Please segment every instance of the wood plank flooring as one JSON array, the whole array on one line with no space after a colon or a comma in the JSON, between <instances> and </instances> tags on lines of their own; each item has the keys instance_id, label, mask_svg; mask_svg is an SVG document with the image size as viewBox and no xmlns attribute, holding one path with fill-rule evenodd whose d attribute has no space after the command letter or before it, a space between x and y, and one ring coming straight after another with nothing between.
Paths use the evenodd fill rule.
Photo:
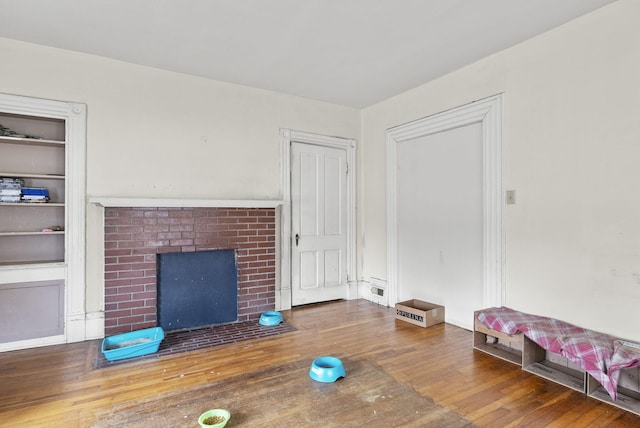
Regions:
<instances>
[{"instance_id":1,"label":"wood plank flooring","mask_svg":"<svg viewBox=\"0 0 640 428\"><path fill-rule=\"evenodd\" d=\"M442 323L425 329L394 319L394 310L362 300L353 300L306 306L283 312L284 317L299 330L290 333L96 370L93 366L98 341L87 342L0 353L0 427L46 426L51 427L91 427L99 415L130 400L156 396L163 393L197 387L210 382L303 358L313 359L320 355L351 356L367 359L381 367L390 375L449 410L459 414L480 426L493 427L640 427L640 417L523 371L517 366L472 349L472 332ZM314 404L295 401L290 406L308 406Z\"/></svg>"}]
</instances>

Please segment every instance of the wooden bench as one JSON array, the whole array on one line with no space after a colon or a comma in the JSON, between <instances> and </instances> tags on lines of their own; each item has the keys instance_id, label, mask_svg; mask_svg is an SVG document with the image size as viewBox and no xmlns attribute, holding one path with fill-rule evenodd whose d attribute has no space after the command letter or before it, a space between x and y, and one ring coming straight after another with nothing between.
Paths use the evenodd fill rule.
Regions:
<instances>
[{"instance_id":1,"label":"wooden bench","mask_svg":"<svg viewBox=\"0 0 640 428\"><path fill-rule=\"evenodd\" d=\"M599 400L631 412L640 415L640 367L621 369L619 382L617 388L617 401L613 400L609 394L596 379L579 366L561 355L546 350L522 333L508 334L489 328L479 320L478 315L483 312L493 311L498 308L490 308L474 312L474 326L473 345L474 349L520 366L524 370L588 395ZM630 351L640 353L640 349L629 348ZM612 342L619 339L612 337Z\"/></svg>"}]
</instances>

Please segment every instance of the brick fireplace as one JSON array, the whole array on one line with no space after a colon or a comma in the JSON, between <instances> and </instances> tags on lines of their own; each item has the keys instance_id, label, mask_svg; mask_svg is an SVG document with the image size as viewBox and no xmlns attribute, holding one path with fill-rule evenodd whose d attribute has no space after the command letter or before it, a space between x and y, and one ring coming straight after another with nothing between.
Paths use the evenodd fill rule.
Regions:
<instances>
[{"instance_id":1,"label":"brick fireplace","mask_svg":"<svg viewBox=\"0 0 640 428\"><path fill-rule=\"evenodd\" d=\"M272 208L230 208L190 207L172 208L150 207L105 207L105 335L109 335L157 326L156 256L161 253L205 251L219 249L233 249L236 253L238 272L238 322L257 319L264 310L273 310L275 305L276 251L276 210Z\"/></svg>"}]
</instances>

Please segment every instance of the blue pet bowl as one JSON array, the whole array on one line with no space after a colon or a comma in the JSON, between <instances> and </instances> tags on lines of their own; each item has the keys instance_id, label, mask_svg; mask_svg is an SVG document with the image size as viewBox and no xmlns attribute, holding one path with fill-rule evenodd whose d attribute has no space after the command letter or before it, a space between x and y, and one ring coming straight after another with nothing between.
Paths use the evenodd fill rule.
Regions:
<instances>
[{"instance_id":1,"label":"blue pet bowl","mask_svg":"<svg viewBox=\"0 0 640 428\"><path fill-rule=\"evenodd\" d=\"M279 324L284 320L280 312L274 311L267 311L262 313L259 320L259 324L265 326L275 326Z\"/></svg>"},{"instance_id":2,"label":"blue pet bowl","mask_svg":"<svg viewBox=\"0 0 640 428\"><path fill-rule=\"evenodd\" d=\"M330 356L322 356L314 360L309 371L309 376L315 381L327 383L335 382L338 378L347 376L346 375L345 369L340 359Z\"/></svg>"}]
</instances>

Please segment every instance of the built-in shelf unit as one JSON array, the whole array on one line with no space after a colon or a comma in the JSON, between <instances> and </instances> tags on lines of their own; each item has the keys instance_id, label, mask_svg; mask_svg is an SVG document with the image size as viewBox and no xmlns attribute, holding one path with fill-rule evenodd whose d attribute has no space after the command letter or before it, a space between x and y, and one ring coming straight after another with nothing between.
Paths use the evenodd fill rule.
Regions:
<instances>
[{"instance_id":1,"label":"built-in shelf unit","mask_svg":"<svg viewBox=\"0 0 640 428\"><path fill-rule=\"evenodd\" d=\"M84 339L84 262L86 107L82 104L0 94L0 179L4 179L4 191L0 200L0 325L5 326L0 333L0 351L16 349ZM8 191L9 182L18 186L18 191L25 195L29 189L45 193L44 199L30 199L15 196L16 190Z\"/></svg>"}]
</instances>

